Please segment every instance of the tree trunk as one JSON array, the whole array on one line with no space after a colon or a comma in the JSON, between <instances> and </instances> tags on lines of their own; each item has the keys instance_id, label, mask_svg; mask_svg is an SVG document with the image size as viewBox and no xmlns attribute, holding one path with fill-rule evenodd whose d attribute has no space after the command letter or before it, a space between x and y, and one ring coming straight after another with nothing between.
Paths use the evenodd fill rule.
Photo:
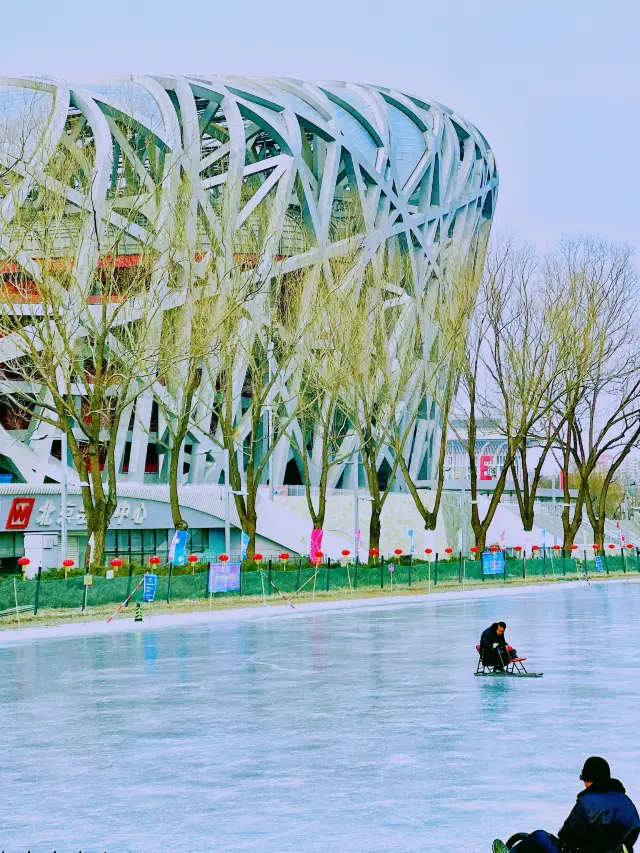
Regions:
<instances>
[{"instance_id":1,"label":"tree trunk","mask_svg":"<svg viewBox=\"0 0 640 853\"><path fill-rule=\"evenodd\" d=\"M605 516L601 516L597 518L595 526L592 523L592 527L594 535L594 543L600 545L601 549L604 548L605 532Z\"/></svg>"},{"instance_id":2,"label":"tree trunk","mask_svg":"<svg viewBox=\"0 0 640 853\"><path fill-rule=\"evenodd\" d=\"M250 538L247 546L247 559L252 560L256 552L256 539L257 517L254 504L253 508L248 506L245 518L243 521L243 527L245 534Z\"/></svg>"},{"instance_id":3,"label":"tree trunk","mask_svg":"<svg viewBox=\"0 0 640 853\"><path fill-rule=\"evenodd\" d=\"M475 544L478 549L478 554L481 555L485 552L486 548L486 527L483 525L474 525L472 520L472 526L474 533Z\"/></svg>"},{"instance_id":4,"label":"tree trunk","mask_svg":"<svg viewBox=\"0 0 640 853\"><path fill-rule=\"evenodd\" d=\"M369 549L379 549L380 545L381 523L381 517L382 507L373 502L371 504L371 516L369 528Z\"/></svg>"},{"instance_id":5,"label":"tree trunk","mask_svg":"<svg viewBox=\"0 0 640 853\"><path fill-rule=\"evenodd\" d=\"M94 545L91 551L91 568L94 569L103 566L104 562L104 552L108 522L106 523L101 523L99 527L93 532L94 540Z\"/></svg>"},{"instance_id":6,"label":"tree trunk","mask_svg":"<svg viewBox=\"0 0 640 853\"><path fill-rule=\"evenodd\" d=\"M178 445L174 440L170 453L169 478L169 490L170 504L173 524L176 530L184 530L188 529L188 524L184 519L181 513L178 490L178 468L179 464L181 441Z\"/></svg>"}]
</instances>

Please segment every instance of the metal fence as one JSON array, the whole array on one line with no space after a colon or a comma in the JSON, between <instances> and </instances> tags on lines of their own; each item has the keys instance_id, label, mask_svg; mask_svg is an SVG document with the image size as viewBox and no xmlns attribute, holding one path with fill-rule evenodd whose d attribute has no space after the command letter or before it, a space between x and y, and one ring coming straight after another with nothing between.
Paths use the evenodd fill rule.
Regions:
<instances>
[{"instance_id":1,"label":"metal fence","mask_svg":"<svg viewBox=\"0 0 640 853\"><path fill-rule=\"evenodd\" d=\"M503 572L486 576L480 560L452 559L415 562L406 557L389 562L383 559L376 565L362 565L357 562L346 565L329 561L317 567L305 565L302 561L283 569L270 560L258 568L251 566L240 571L240 589L222 593L214 593L214 597L291 595L314 592L318 594L339 590L373 588L388 591L401 588L418 587L428 590L440 586L463 587L466 583L489 584L533 580L566 580L640 573L640 552L635 548L633 552L601 556L597 560L585 553L582 558L542 553L535 557L505 559ZM127 577L108 578L93 575L91 585L86 585L84 576L48 581L45 574L31 580L9 579L0 583L0 611L5 615L18 614L28 611L63 608L84 610L89 607L120 604L131 594L142 579L142 575L132 574ZM200 570L190 574L159 574L157 583L156 600L169 602L207 599L209 572ZM142 600L142 586L132 597L132 603Z\"/></svg>"}]
</instances>

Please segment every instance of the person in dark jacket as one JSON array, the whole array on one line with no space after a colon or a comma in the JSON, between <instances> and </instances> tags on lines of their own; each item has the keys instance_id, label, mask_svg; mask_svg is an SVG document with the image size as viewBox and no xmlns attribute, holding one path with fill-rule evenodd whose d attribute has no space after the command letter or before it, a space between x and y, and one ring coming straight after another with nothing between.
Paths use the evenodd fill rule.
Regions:
<instances>
[{"instance_id":1,"label":"person in dark jacket","mask_svg":"<svg viewBox=\"0 0 640 853\"><path fill-rule=\"evenodd\" d=\"M484 665L493 667L499 671L503 670L511 657L517 656L514 649L510 654L507 649L507 645L505 636L506 622L493 623L493 624L482 633L480 643L480 652Z\"/></svg>"},{"instance_id":2,"label":"person in dark jacket","mask_svg":"<svg viewBox=\"0 0 640 853\"><path fill-rule=\"evenodd\" d=\"M580 777L586 788L578 794L576 804L561 829L557 838L544 831L540 830L526 836L510 848L499 840L494 841L492 853L566 853L621 853L625 850L633 853L633 847L640 834L640 818L636 809L619 780L611 778L609 763L604 758L592 756L585 763Z\"/></svg>"}]
</instances>

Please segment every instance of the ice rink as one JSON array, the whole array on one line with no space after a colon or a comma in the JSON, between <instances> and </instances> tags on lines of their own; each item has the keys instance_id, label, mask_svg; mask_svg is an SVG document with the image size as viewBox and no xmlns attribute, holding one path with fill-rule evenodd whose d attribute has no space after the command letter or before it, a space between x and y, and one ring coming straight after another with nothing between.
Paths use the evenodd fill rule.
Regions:
<instances>
[{"instance_id":1,"label":"ice rink","mask_svg":"<svg viewBox=\"0 0 640 853\"><path fill-rule=\"evenodd\" d=\"M9 853L70 853L189 853L243 851L262 853L369 853L488 852L493 838L542 827L556 832L575 800L583 760L591 753L606 756L636 802L640 801L639 583L584 583L452 600L435 595L427 602L299 615L290 611L279 618L241 618L153 630L15 641L0 635L2 740L1 848ZM475 678L476 646L482 629L501 618L508 623L507 638L545 678L509 680Z\"/></svg>"}]
</instances>

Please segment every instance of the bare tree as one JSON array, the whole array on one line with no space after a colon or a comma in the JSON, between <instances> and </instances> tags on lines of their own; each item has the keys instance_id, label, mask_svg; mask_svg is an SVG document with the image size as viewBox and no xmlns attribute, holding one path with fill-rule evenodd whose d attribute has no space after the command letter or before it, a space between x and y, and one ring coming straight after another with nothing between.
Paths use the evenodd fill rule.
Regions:
<instances>
[{"instance_id":1,"label":"bare tree","mask_svg":"<svg viewBox=\"0 0 640 853\"><path fill-rule=\"evenodd\" d=\"M392 410L389 422L389 439L405 483L423 520L426 530L435 530L445 482L445 464L448 425L459 385L469 326L475 307L478 293L479 273L484 257L484 249L463 260L452 257L435 280L429 293L422 324L417 317L413 324L406 327L405 333L414 338L413 345L405 348L404 369L412 378L413 407ZM421 418L427 420L431 400L438 406L440 425L437 444L438 453L435 465L436 487L432 506L428 507L416 484L418 472L412 473L408 462L409 434ZM413 356L413 363L407 360Z\"/></svg>"},{"instance_id":2,"label":"bare tree","mask_svg":"<svg viewBox=\"0 0 640 853\"><path fill-rule=\"evenodd\" d=\"M556 357L555 325L550 322L556 311L562 315L563 305L552 305L549 299L532 297L536 261L530 250L517 248L511 239L499 239L491 245L487 255L482 283L461 370L461 390L456 403L458 414L454 431L466 450L470 467L471 521L476 545L481 551L485 549L487 532L494 517L515 459L536 426L547 418L560 393L556 386L564 363ZM505 436L505 457L502 469L496 478L485 515L481 518L478 500L479 484L476 448L480 421L488 421Z\"/></svg>"},{"instance_id":3,"label":"bare tree","mask_svg":"<svg viewBox=\"0 0 640 853\"><path fill-rule=\"evenodd\" d=\"M2 393L9 404L25 412L31 421L30 438L40 430L40 425L51 426L65 433L73 463L80 479L83 509L91 546L86 553L86 565L101 566L107 528L117 506L118 453L122 452L124 437L138 395L154 381L157 358L157 330L166 283L167 256L163 231L165 224L155 200L121 163L108 172L106 158L99 159L91 129L76 116L69 117L61 139L50 152L36 146L30 161L13 166L0 229L0 253L6 269L14 271L4 281L0 310L0 334L2 338ZM114 189L105 205L98 201L97 183L106 183L111 178ZM120 250L124 243L136 245L124 264ZM122 134L142 134L138 126L120 128ZM148 225L145 231L136 225L141 217ZM150 151L155 143L146 140Z\"/></svg>"},{"instance_id":4,"label":"bare tree","mask_svg":"<svg viewBox=\"0 0 640 853\"><path fill-rule=\"evenodd\" d=\"M582 522L585 508L598 544L604 539L607 497L609 489L620 467L640 438L640 354L635 335L638 307L636 276L632 266L632 250L626 245L583 237L564 241L549 267L550 276L558 289L572 293L572 307L565 335L573 344L566 374L568 391L557 416L565 421L558 440L561 467L564 472L563 547L569 549ZM589 485L599 461L605 453L615 456L596 495ZM570 483L573 469L580 475L577 496L571 506Z\"/></svg>"}]
</instances>

